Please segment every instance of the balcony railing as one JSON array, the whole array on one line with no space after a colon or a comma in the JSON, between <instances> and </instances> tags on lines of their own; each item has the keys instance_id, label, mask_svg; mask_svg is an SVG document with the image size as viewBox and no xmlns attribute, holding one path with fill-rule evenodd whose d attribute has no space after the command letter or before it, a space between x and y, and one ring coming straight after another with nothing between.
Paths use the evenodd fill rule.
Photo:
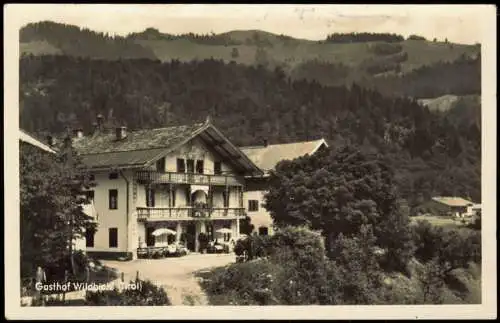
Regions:
<instances>
[{"instance_id":1,"label":"balcony railing","mask_svg":"<svg viewBox=\"0 0 500 323\"><path fill-rule=\"evenodd\" d=\"M139 183L162 183L206 185L218 185L241 186L243 182L241 177L230 175L214 175L190 173L164 172L152 171L137 171L135 175L136 179Z\"/></svg>"},{"instance_id":2,"label":"balcony railing","mask_svg":"<svg viewBox=\"0 0 500 323\"><path fill-rule=\"evenodd\" d=\"M138 220L144 221L145 220L173 220L177 219L180 220L184 219L185 220L203 218L208 218L219 219L241 217L245 215L245 208L218 208L200 209L189 207L179 208L157 207L137 207L137 214Z\"/></svg>"}]
</instances>

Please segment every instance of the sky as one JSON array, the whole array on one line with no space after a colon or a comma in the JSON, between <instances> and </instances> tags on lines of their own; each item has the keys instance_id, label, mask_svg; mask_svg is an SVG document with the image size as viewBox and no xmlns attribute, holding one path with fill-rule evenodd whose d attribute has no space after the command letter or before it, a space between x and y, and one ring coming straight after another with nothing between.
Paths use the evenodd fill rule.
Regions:
<instances>
[{"instance_id":1,"label":"sky","mask_svg":"<svg viewBox=\"0 0 500 323\"><path fill-rule=\"evenodd\" d=\"M27 23L48 20L75 25L97 31L123 36L132 32L140 32L149 27L157 28L160 32L175 34L192 32L197 33L220 33L232 30L249 30L258 29L274 33L288 35L292 37L319 40L325 39L328 34L336 32L371 32L396 33L405 36L416 34L431 39L436 38L443 41L446 37L450 42L469 44L481 43L485 28L482 18L485 9L496 7L481 5L292 5L276 4L272 5L186 4L123 4L119 5L97 4L11 4L10 14L16 15L15 23L19 28Z\"/></svg>"}]
</instances>

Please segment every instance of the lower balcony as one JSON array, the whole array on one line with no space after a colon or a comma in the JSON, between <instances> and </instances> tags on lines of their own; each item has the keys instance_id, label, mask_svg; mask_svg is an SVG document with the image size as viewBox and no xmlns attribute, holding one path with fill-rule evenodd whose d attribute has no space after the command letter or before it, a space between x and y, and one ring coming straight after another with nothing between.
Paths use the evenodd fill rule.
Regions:
<instances>
[{"instance_id":1,"label":"lower balcony","mask_svg":"<svg viewBox=\"0 0 500 323\"><path fill-rule=\"evenodd\" d=\"M192 220L205 218L212 219L232 219L245 216L245 208L212 208L200 209L189 207L180 208L158 207L137 207L137 219L140 221L153 221L176 220Z\"/></svg>"}]
</instances>

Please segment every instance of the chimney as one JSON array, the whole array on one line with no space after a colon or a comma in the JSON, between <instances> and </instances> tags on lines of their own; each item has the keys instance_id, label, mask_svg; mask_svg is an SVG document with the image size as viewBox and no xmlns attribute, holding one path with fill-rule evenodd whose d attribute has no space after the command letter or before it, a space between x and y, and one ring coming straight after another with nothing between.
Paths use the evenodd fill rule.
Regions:
<instances>
[{"instance_id":1,"label":"chimney","mask_svg":"<svg viewBox=\"0 0 500 323\"><path fill-rule=\"evenodd\" d=\"M263 146L266 147L268 146L268 140L267 139L263 139Z\"/></svg>"},{"instance_id":2,"label":"chimney","mask_svg":"<svg viewBox=\"0 0 500 323\"><path fill-rule=\"evenodd\" d=\"M98 114L97 117L97 130L99 131L103 131L104 119L103 115L102 114Z\"/></svg>"},{"instance_id":3,"label":"chimney","mask_svg":"<svg viewBox=\"0 0 500 323\"><path fill-rule=\"evenodd\" d=\"M73 134L74 138L78 139L83 138L84 134L83 131L84 130L80 128L73 130Z\"/></svg>"},{"instance_id":4,"label":"chimney","mask_svg":"<svg viewBox=\"0 0 500 323\"><path fill-rule=\"evenodd\" d=\"M125 126L121 126L116 128L116 139L119 140L125 139L127 136L127 131L126 133L127 128Z\"/></svg>"},{"instance_id":5,"label":"chimney","mask_svg":"<svg viewBox=\"0 0 500 323\"><path fill-rule=\"evenodd\" d=\"M49 135L47 137L47 142L50 147L54 147L56 143L56 139L53 136Z\"/></svg>"}]
</instances>

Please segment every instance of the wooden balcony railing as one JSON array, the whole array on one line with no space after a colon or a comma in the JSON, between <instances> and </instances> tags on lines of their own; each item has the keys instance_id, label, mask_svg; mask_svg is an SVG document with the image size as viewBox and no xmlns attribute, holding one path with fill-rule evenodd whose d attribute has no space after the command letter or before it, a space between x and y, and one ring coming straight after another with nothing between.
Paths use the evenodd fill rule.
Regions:
<instances>
[{"instance_id":1,"label":"wooden balcony railing","mask_svg":"<svg viewBox=\"0 0 500 323\"><path fill-rule=\"evenodd\" d=\"M137 217L139 221L150 220L173 220L177 219L180 220L185 219L183 220L202 218L211 218L218 219L242 217L245 215L245 208L220 208L198 209L190 207L179 208L157 207L137 207Z\"/></svg>"},{"instance_id":2,"label":"wooden balcony railing","mask_svg":"<svg viewBox=\"0 0 500 323\"><path fill-rule=\"evenodd\" d=\"M187 173L167 172L149 171L145 170L143 171L137 171L135 175L137 182L142 183L163 183L184 184L207 185L218 185L241 186L243 185L243 178L239 176L229 175L213 175L205 174Z\"/></svg>"}]
</instances>

